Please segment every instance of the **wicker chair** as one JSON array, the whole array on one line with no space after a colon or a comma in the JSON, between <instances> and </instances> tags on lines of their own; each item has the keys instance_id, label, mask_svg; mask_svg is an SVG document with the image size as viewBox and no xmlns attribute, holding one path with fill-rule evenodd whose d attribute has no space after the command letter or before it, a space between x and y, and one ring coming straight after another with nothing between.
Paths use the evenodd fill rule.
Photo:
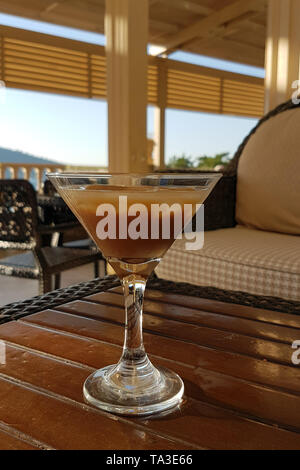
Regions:
<instances>
[{"instance_id":1,"label":"wicker chair","mask_svg":"<svg viewBox=\"0 0 300 470\"><path fill-rule=\"evenodd\" d=\"M50 199L49 209L44 200L44 211L46 210L45 218L51 220L55 223L60 223L64 221L74 221L74 226L80 228L76 232L75 238L73 229L71 240L67 240L69 234L64 231L58 233L56 240L56 246L61 246L67 248L71 248L85 250L89 249L94 251L98 250L92 239L88 237L86 232L72 212L62 200L50 180L45 180L43 188L44 196ZM94 264L94 274L95 278L99 278L99 264L97 260ZM53 209L51 206L51 201L54 198L59 198L60 204ZM107 274L106 262L103 259L101 276Z\"/></svg>"},{"instance_id":2,"label":"wicker chair","mask_svg":"<svg viewBox=\"0 0 300 470\"><path fill-rule=\"evenodd\" d=\"M300 301L300 237L281 230L265 229L251 230L251 225L240 226L236 218L236 208L239 167L240 158L249 143L253 145L253 138L260 128L260 134L265 131L263 125L274 126L273 118L282 119L290 119L286 113L293 110L300 121L300 105L289 101L282 104L263 117L240 145L234 157L224 172L223 176L205 202L205 229L206 233L204 248L198 252L186 252L180 242L176 242L174 246L168 251L156 272L160 278L177 282L186 281L194 285L209 286L229 290L240 290L251 294L275 296ZM240 234L246 233L248 228L248 246L245 247L245 259L234 258L237 252L235 242L229 237L241 228ZM280 242L280 248L274 248L272 253L267 260L269 266L263 266L264 257L268 250L268 242L270 238L270 249L272 243ZM223 258L219 255L223 249L222 244L227 236L227 244L232 249ZM255 243L265 237L264 243L267 249L260 248L260 252L255 253ZM274 136L272 144L280 137L280 129ZM255 271L256 266L261 270L261 278ZM263 159L265 149L258 156ZM288 250L285 258L285 246ZM243 284L238 281L243 277ZM293 152L298 148L296 143ZM262 199L261 206L265 205ZM268 146L267 140L264 147ZM252 282L252 288L248 290Z\"/></svg>"},{"instance_id":3,"label":"wicker chair","mask_svg":"<svg viewBox=\"0 0 300 470\"><path fill-rule=\"evenodd\" d=\"M39 222L36 194L31 184L24 180L0 180L0 250L20 250L24 253L0 259L0 274L4 275L35 279L39 279L39 293L45 293L52 290L52 276L55 276L55 288L59 288L60 273L65 270L100 261L104 262L101 253L90 250L74 249L62 247L43 246L43 235L48 235L69 228L68 223L57 226L47 226Z\"/></svg>"},{"instance_id":4,"label":"wicker chair","mask_svg":"<svg viewBox=\"0 0 300 470\"><path fill-rule=\"evenodd\" d=\"M49 179L46 179L44 182L43 187L43 191L46 196L53 196L57 195L56 189L55 189L53 185Z\"/></svg>"}]
</instances>

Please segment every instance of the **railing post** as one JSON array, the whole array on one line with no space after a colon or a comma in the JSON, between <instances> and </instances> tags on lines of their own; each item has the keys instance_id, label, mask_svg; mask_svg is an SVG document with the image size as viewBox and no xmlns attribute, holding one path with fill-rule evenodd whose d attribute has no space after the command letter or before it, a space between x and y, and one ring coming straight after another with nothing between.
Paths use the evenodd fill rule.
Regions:
<instances>
[{"instance_id":1,"label":"railing post","mask_svg":"<svg viewBox=\"0 0 300 470\"><path fill-rule=\"evenodd\" d=\"M24 171L24 179L27 180L29 179L28 170L28 168L27 167L23 167Z\"/></svg>"},{"instance_id":2,"label":"railing post","mask_svg":"<svg viewBox=\"0 0 300 470\"><path fill-rule=\"evenodd\" d=\"M11 179L15 179L16 177L16 167L15 165L11 165Z\"/></svg>"}]
</instances>

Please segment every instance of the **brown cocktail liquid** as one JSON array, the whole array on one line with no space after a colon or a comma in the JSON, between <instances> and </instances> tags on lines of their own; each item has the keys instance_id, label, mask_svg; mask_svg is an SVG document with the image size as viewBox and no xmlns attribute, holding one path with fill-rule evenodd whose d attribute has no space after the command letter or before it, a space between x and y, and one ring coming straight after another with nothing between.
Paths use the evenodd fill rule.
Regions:
<instances>
[{"instance_id":1,"label":"brown cocktail liquid","mask_svg":"<svg viewBox=\"0 0 300 470\"><path fill-rule=\"evenodd\" d=\"M170 210L170 236L167 240L162 237L162 215L159 213L159 224L158 239L151 238L151 204L166 204L170 207L174 204L179 204L182 212L182 228L184 228L184 204L192 205L192 216L196 211L196 204L201 204L207 197L207 189L183 188L185 189L142 186L136 187L90 185L82 188L66 187L60 192L79 220L84 226L110 264L121 278L133 271L147 278L179 234L174 234L174 212ZM147 209L147 215L144 219L144 223L147 229L147 239L138 238L134 240L128 236L125 240L120 238L119 213L119 196L126 196L128 209L132 204L143 204ZM99 239L97 232L97 225L107 214L100 216L95 215L100 204L110 204L114 206L116 213L116 238ZM139 214L130 217L126 212L127 228Z\"/></svg>"}]
</instances>

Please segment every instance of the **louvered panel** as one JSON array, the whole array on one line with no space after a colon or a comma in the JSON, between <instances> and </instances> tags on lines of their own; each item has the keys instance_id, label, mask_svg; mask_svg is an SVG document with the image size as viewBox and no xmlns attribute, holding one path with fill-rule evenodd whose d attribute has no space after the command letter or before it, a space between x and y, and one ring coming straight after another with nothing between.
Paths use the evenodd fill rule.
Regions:
<instances>
[{"instance_id":1,"label":"louvered panel","mask_svg":"<svg viewBox=\"0 0 300 470\"><path fill-rule=\"evenodd\" d=\"M62 94L72 94L89 97L89 79L88 54L80 51L69 50L65 48L61 48L22 40L4 37L3 43L3 47L5 70L5 80L8 86L16 87L41 91L50 91Z\"/></svg>"},{"instance_id":2,"label":"louvered panel","mask_svg":"<svg viewBox=\"0 0 300 470\"><path fill-rule=\"evenodd\" d=\"M33 60L37 62L41 62L45 64L52 67L58 64L69 67L69 68L74 69L74 68L80 70L84 72L87 69L86 64L79 63L75 63L70 60L64 59L38 54L34 56L30 52L28 53L21 52L14 50L9 50L9 48L5 48L5 58L13 60L18 59L29 60L27 61Z\"/></svg>"},{"instance_id":3,"label":"louvered panel","mask_svg":"<svg viewBox=\"0 0 300 470\"><path fill-rule=\"evenodd\" d=\"M158 104L158 69L156 65L149 65L148 68L148 103L154 105Z\"/></svg>"},{"instance_id":4,"label":"louvered panel","mask_svg":"<svg viewBox=\"0 0 300 470\"><path fill-rule=\"evenodd\" d=\"M5 63L9 67L20 70L28 70L35 71L39 73L47 73L53 75L57 74L59 76L66 76L75 77L79 79L86 79L86 70L83 71L79 69L75 71L72 67L63 66L58 64L55 65L55 67L48 64L44 62L19 59L17 58L12 59L6 57Z\"/></svg>"},{"instance_id":5,"label":"louvered panel","mask_svg":"<svg viewBox=\"0 0 300 470\"><path fill-rule=\"evenodd\" d=\"M180 82L184 81L188 81L195 84L202 85L207 84L216 85L220 83L220 79L218 76L202 74L200 73L201 67L199 67L199 71L191 72L187 71L179 70L175 68L172 68L172 63L168 68L169 75L169 79L176 79L180 81ZM190 64L186 64L187 66Z\"/></svg>"},{"instance_id":6,"label":"louvered panel","mask_svg":"<svg viewBox=\"0 0 300 470\"><path fill-rule=\"evenodd\" d=\"M32 73L25 71L18 71L16 72L8 67L6 67L6 79L12 81L25 79L29 84L32 79L32 83L38 83L42 86L43 82L47 86L51 86L66 89L71 88L80 91L88 92L88 82L81 82L75 79L71 79L64 77L55 77L55 79L51 76L46 74Z\"/></svg>"},{"instance_id":7,"label":"louvered panel","mask_svg":"<svg viewBox=\"0 0 300 470\"><path fill-rule=\"evenodd\" d=\"M172 89L169 83L169 98L170 98L174 95L178 96L181 98L185 96L190 97L194 97L196 100L198 97L208 99L214 101L220 102L220 95L219 91L218 94L215 89L211 88L203 88L197 89L193 87L173 86L172 85Z\"/></svg>"},{"instance_id":8,"label":"louvered panel","mask_svg":"<svg viewBox=\"0 0 300 470\"><path fill-rule=\"evenodd\" d=\"M223 104L223 106L234 106L243 108L252 109L253 111L257 111L259 107L263 105L264 104L259 101L255 100L250 100L246 99L242 100L238 97L234 96L226 99L226 100Z\"/></svg>"},{"instance_id":9,"label":"louvered panel","mask_svg":"<svg viewBox=\"0 0 300 470\"><path fill-rule=\"evenodd\" d=\"M237 97L238 99L245 98L249 99L250 100L262 102L264 101L264 93L263 86L261 90L256 90L254 91L248 88L247 84L244 84L244 88L243 89L231 88L226 87L226 96L230 97L231 95Z\"/></svg>"},{"instance_id":10,"label":"louvered panel","mask_svg":"<svg viewBox=\"0 0 300 470\"><path fill-rule=\"evenodd\" d=\"M229 90L235 90L236 92L240 91L243 93L246 91L253 94L257 95L262 96L264 92L263 87L263 83L259 84L255 84L247 81L229 80L225 78L224 83L225 87Z\"/></svg>"},{"instance_id":11,"label":"louvered panel","mask_svg":"<svg viewBox=\"0 0 300 470\"><path fill-rule=\"evenodd\" d=\"M219 94L220 86L215 87L215 84L210 84L207 82L203 84L199 83L192 83L188 81L187 82L182 80L175 80L171 77L168 81L168 85L169 89L172 89L180 91L179 92L183 91L192 90L196 91L196 93L200 93L211 94L216 95L216 92L218 92L218 96L219 98ZM191 88L189 87L187 85L191 85Z\"/></svg>"},{"instance_id":12,"label":"louvered panel","mask_svg":"<svg viewBox=\"0 0 300 470\"><path fill-rule=\"evenodd\" d=\"M238 76L230 73L206 69L205 73L201 73L202 67L197 68L186 63L186 71L183 64L172 65L171 61L168 66L167 89L167 106L173 108L184 109L193 111L243 115L245 116L260 117L263 115L264 103L264 91L263 80L258 84L255 79Z\"/></svg>"},{"instance_id":13,"label":"louvered panel","mask_svg":"<svg viewBox=\"0 0 300 470\"><path fill-rule=\"evenodd\" d=\"M90 65L91 87L91 97L105 99L107 95L106 75L106 57L100 55L92 54L90 57Z\"/></svg>"},{"instance_id":14,"label":"louvered panel","mask_svg":"<svg viewBox=\"0 0 300 470\"><path fill-rule=\"evenodd\" d=\"M264 89L263 85L257 85L255 84L224 79L223 84L223 89L222 112L228 114L235 114L256 117L262 117L264 110Z\"/></svg>"},{"instance_id":15,"label":"louvered panel","mask_svg":"<svg viewBox=\"0 0 300 470\"><path fill-rule=\"evenodd\" d=\"M183 110L187 111L191 111L200 112L199 110L200 108L198 104L188 103L184 103L182 104L177 101L173 106L172 102L169 106L170 109ZM207 105L203 104L201 107L201 112L213 113L214 114L216 113L215 108L214 106Z\"/></svg>"},{"instance_id":16,"label":"louvered panel","mask_svg":"<svg viewBox=\"0 0 300 470\"><path fill-rule=\"evenodd\" d=\"M17 51L21 54L22 52L31 54L37 56L42 56L53 57L56 59L68 60L72 62L79 63L86 63L87 59L87 53L77 52L73 50L69 50L62 48L53 47L48 45L44 46L41 44L25 41L16 40L9 38L5 38L5 46L7 50L13 50Z\"/></svg>"},{"instance_id":17,"label":"louvered panel","mask_svg":"<svg viewBox=\"0 0 300 470\"><path fill-rule=\"evenodd\" d=\"M25 73L34 77L43 76L50 78L55 77L59 81L64 81L66 80L72 82L76 82L73 84L86 83L86 76L82 74L77 74L79 73L68 71L67 73L66 71L54 70L50 68L43 68L35 66L19 64L14 62L10 62L6 61L6 70L16 73L21 75Z\"/></svg>"},{"instance_id":18,"label":"louvered panel","mask_svg":"<svg viewBox=\"0 0 300 470\"><path fill-rule=\"evenodd\" d=\"M56 83L52 81L49 81L36 78L35 79L27 76L20 76L11 75L6 71L6 83L9 87L14 84L18 84L21 89L23 83L28 88L32 86L31 90L37 87L41 92L44 86L47 91L51 90L56 93L63 93L68 91L71 93L77 94L80 96L88 96L88 87L80 87L72 84Z\"/></svg>"},{"instance_id":19,"label":"louvered panel","mask_svg":"<svg viewBox=\"0 0 300 470\"><path fill-rule=\"evenodd\" d=\"M198 73L186 72L169 67L168 69L167 84L167 107L191 110L194 111L207 111L216 113L220 112L220 101L221 81L220 77L216 77L204 75Z\"/></svg>"},{"instance_id":20,"label":"louvered panel","mask_svg":"<svg viewBox=\"0 0 300 470\"><path fill-rule=\"evenodd\" d=\"M169 103L169 107L171 107L175 108L177 104L183 106L189 107L189 106L194 109L201 108L209 109L213 110L216 109L216 102L214 102L208 99L208 100L203 99L201 100L196 100L192 98L183 97L182 99L178 98L177 97L175 101L170 100Z\"/></svg>"},{"instance_id":21,"label":"louvered panel","mask_svg":"<svg viewBox=\"0 0 300 470\"><path fill-rule=\"evenodd\" d=\"M252 110L248 109L245 108L240 110L235 107L231 108L226 106L223 113L224 114L232 116L236 116L249 117L261 119L261 115L259 115L253 112Z\"/></svg>"}]
</instances>

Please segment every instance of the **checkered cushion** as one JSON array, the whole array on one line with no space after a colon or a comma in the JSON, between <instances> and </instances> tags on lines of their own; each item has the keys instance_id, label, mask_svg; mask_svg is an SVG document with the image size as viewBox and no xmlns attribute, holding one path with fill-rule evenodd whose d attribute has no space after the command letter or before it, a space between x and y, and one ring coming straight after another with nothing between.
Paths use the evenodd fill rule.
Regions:
<instances>
[{"instance_id":1,"label":"checkered cushion","mask_svg":"<svg viewBox=\"0 0 300 470\"><path fill-rule=\"evenodd\" d=\"M157 275L164 279L204 286L213 286L221 289L242 291L258 295L271 296L300 301L300 237L263 231L238 226L233 228L214 231L205 233L205 241L203 250L191 251L185 251L185 240L178 240L166 254L164 258L156 270Z\"/></svg>"}]
</instances>

